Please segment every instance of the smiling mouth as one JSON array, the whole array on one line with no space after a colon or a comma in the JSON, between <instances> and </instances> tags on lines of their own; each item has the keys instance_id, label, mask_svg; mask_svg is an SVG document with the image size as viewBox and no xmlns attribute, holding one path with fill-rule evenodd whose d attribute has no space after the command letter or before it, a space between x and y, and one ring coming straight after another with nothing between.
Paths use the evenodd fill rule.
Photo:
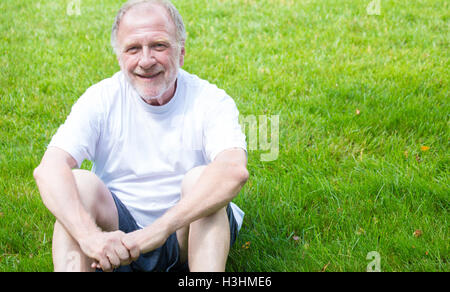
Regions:
<instances>
[{"instance_id":1,"label":"smiling mouth","mask_svg":"<svg viewBox=\"0 0 450 292\"><path fill-rule=\"evenodd\" d=\"M148 80L152 80L159 76L159 75L163 73L161 72L151 75L148 75L134 74L138 77L142 79Z\"/></svg>"}]
</instances>

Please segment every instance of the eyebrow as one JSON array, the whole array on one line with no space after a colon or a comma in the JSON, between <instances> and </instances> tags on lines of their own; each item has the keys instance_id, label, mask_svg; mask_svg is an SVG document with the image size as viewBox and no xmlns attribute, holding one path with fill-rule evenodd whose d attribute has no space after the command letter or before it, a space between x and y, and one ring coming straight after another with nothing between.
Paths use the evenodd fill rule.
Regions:
<instances>
[{"instance_id":1,"label":"eyebrow","mask_svg":"<svg viewBox=\"0 0 450 292\"><path fill-rule=\"evenodd\" d=\"M172 45L176 42L173 42L166 38L157 38L157 39L150 41L151 46L152 45L156 43L163 43ZM138 45L140 46L141 44L142 43L138 40L130 40L130 41L125 43L123 46L123 48L127 48L132 47Z\"/></svg>"}]
</instances>

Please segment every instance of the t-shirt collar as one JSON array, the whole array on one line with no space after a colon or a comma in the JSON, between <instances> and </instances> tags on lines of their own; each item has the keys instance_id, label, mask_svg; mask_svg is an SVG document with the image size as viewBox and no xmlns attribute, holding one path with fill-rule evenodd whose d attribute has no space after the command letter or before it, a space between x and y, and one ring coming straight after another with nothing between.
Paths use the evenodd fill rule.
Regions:
<instances>
[{"instance_id":1,"label":"t-shirt collar","mask_svg":"<svg viewBox=\"0 0 450 292\"><path fill-rule=\"evenodd\" d=\"M135 89L129 84L132 90L134 96L137 100L139 105L146 111L155 114L165 114L169 112L174 108L176 103L179 98L181 89L181 75L179 70L177 77L176 83L176 87L174 95L169 102L163 105L159 106L150 105L143 100Z\"/></svg>"}]
</instances>

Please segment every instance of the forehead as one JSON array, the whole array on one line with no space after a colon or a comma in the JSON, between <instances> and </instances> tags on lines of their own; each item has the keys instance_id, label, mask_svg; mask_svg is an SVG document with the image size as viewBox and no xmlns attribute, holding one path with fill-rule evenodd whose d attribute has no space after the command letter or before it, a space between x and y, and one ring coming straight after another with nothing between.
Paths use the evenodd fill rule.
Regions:
<instances>
[{"instance_id":1,"label":"forehead","mask_svg":"<svg viewBox=\"0 0 450 292\"><path fill-rule=\"evenodd\" d=\"M120 43L144 37L154 36L167 37L175 39L176 35L176 28L173 22L165 8L159 5L151 4L142 4L134 7L129 10L122 19L118 31L117 38Z\"/></svg>"}]
</instances>

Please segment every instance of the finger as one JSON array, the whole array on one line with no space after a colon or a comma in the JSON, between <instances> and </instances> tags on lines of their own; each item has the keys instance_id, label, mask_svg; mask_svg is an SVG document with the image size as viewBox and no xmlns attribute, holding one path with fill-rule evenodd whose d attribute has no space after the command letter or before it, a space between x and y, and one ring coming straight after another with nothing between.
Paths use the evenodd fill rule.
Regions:
<instances>
[{"instance_id":1,"label":"finger","mask_svg":"<svg viewBox=\"0 0 450 292\"><path fill-rule=\"evenodd\" d=\"M91 264L91 268L94 269L100 269L101 267L99 263L100 262L95 261Z\"/></svg>"},{"instance_id":2,"label":"finger","mask_svg":"<svg viewBox=\"0 0 450 292\"><path fill-rule=\"evenodd\" d=\"M136 242L134 240L130 240L130 238L125 238L125 236L122 240L123 245L127 248L131 257L132 261L136 261L139 258L140 254L140 249Z\"/></svg>"},{"instance_id":3,"label":"finger","mask_svg":"<svg viewBox=\"0 0 450 292\"><path fill-rule=\"evenodd\" d=\"M118 256L114 250L112 251L107 253L107 258L108 258L111 265L112 269L116 268L120 266L120 260Z\"/></svg>"},{"instance_id":4,"label":"finger","mask_svg":"<svg viewBox=\"0 0 450 292\"><path fill-rule=\"evenodd\" d=\"M129 251L130 255L131 255L132 261L136 261L139 258L140 254L140 250L138 246L136 244L134 247L133 245Z\"/></svg>"},{"instance_id":5,"label":"finger","mask_svg":"<svg viewBox=\"0 0 450 292\"><path fill-rule=\"evenodd\" d=\"M119 245L115 246L115 251L119 258L121 263L122 264L126 265L130 263L131 261L131 256L127 248L120 243Z\"/></svg>"},{"instance_id":6,"label":"finger","mask_svg":"<svg viewBox=\"0 0 450 292\"><path fill-rule=\"evenodd\" d=\"M128 243L127 248L129 253L132 260L132 261L136 261L139 257L140 255L140 251L139 247L135 244L132 244Z\"/></svg>"},{"instance_id":7,"label":"finger","mask_svg":"<svg viewBox=\"0 0 450 292\"><path fill-rule=\"evenodd\" d=\"M131 261L131 257L129 252L125 245L122 243L122 239L125 235L125 233L119 230L111 233L112 238L111 243L111 249L117 257L119 261L119 265L117 265L117 264L114 259L111 259L111 264L112 262L115 266L126 265L128 265Z\"/></svg>"},{"instance_id":8,"label":"finger","mask_svg":"<svg viewBox=\"0 0 450 292\"><path fill-rule=\"evenodd\" d=\"M112 271L111 263L110 262L107 257L102 257L99 262L100 266L103 271L108 272Z\"/></svg>"},{"instance_id":9,"label":"finger","mask_svg":"<svg viewBox=\"0 0 450 292\"><path fill-rule=\"evenodd\" d=\"M92 269L97 269L95 270L99 269L101 269L103 268L99 265L101 264L95 263L94 262L91 266Z\"/></svg>"}]
</instances>

